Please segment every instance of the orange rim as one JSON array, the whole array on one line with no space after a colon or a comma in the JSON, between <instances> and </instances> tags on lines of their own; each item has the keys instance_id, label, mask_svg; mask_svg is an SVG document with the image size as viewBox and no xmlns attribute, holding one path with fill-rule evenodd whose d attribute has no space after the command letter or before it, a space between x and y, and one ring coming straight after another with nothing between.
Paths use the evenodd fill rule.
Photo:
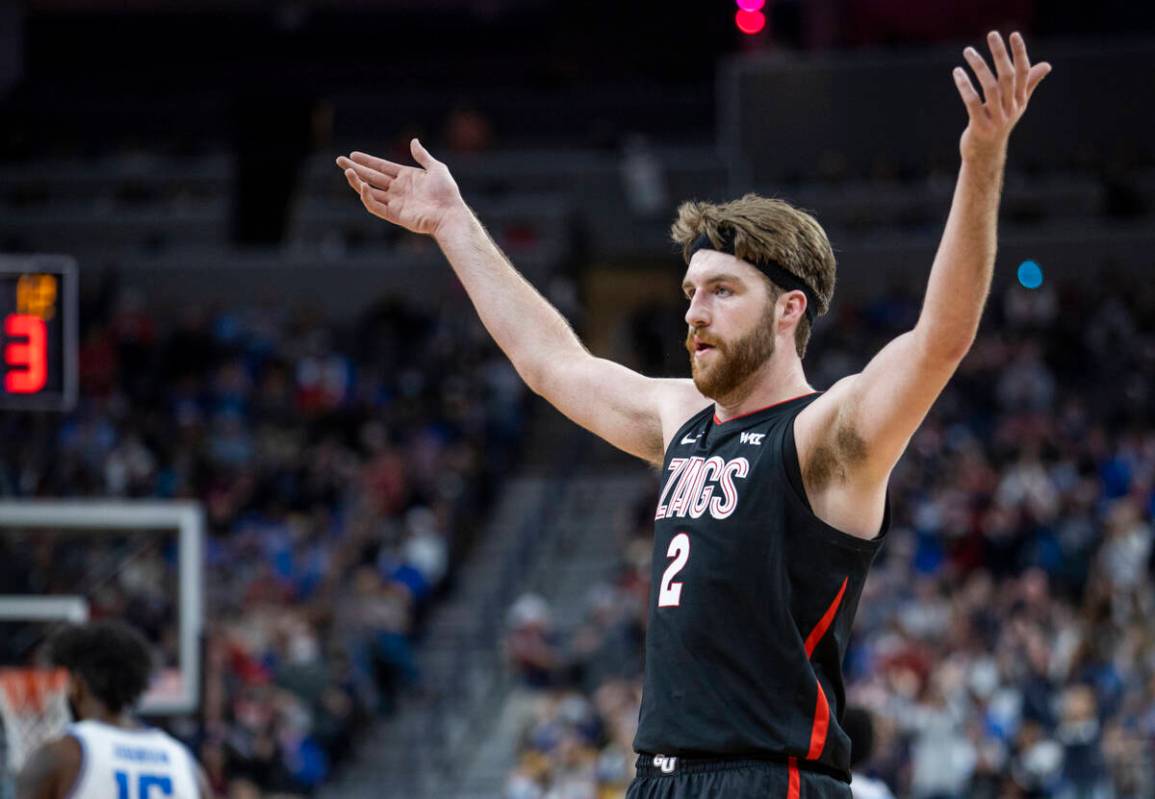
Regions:
<instances>
[{"instance_id":1,"label":"orange rim","mask_svg":"<svg viewBox=\"0 0 1155 799\"><path fill-rule=\"evenodd\" d=\"M65 669L8 668L0 671L0 690L3 694L4 704L17 714L43 712L50 699L64 693L67 689L68 675Z\"/></svg>"}]
</instances>

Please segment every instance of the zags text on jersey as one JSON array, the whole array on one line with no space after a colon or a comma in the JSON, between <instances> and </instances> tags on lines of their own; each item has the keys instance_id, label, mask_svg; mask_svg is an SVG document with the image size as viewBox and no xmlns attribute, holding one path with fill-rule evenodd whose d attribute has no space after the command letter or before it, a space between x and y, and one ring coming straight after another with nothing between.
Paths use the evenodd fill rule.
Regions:
<instances>
[{"instance_id":1,"label":"zags text on jersey","mask_svg":"<svg viewBox=\"0 0 1155 799\"><path fill-rule=\"evenodd\" d=\"M700 518L708 511L711 517L721 520L730 517L738 506L739 497L735 480L744 478L749 474L750 464L746 458L738 457L727 461L718 456L706 458L697 456L688 458L672 458L668 467L669 475L664 484L657 508L655 519L681 517Z\"/></svg>"}]
</instances>

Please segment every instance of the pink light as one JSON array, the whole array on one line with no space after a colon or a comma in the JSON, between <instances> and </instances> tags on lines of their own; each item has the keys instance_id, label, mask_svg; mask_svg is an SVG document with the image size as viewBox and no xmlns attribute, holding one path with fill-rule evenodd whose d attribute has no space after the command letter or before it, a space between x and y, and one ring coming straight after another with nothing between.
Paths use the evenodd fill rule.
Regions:
<instances>
[{"instance_id":1,"label":"pink light","mask_svg":"<svg viewBox=\"0 0 1155 799\"><path fill-rule=\"evenodd\" d=\"M748 35L754 35L760 33L765 27L766 20L764 14L759 11L755 11L739 10L735 16L735 21L738 28L744 33Z\"/></svg>"},{"instance_id":2,"label":"pink light","mask_svg":"<svg viewBox=\"0 0 1155 799\"><path fill-rule=\"evenodd\" d=\"M738 7L744 11L749 12L756 12L761 10L765 4L765 0L736 0Z\"/></svg>"}]
</instances>

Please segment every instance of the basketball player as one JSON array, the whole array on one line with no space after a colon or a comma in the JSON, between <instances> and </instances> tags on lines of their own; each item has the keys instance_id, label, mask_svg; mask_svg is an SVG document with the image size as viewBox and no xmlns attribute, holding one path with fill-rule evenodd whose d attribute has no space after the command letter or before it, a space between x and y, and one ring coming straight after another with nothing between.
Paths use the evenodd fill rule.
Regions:
<instances>
[{"instance_id":1,"label":"basketball player","mask_svg":"<svg viewBox=\"0 0 1155 799\"><path fill-rule=\"evenodd\" d=\"M629 798L849 797L850 741L838 722L844 705L841 665L866 572L889 524L887 485L891 469L973 342L991 281L996 247L996 220L1008 138L1050 65L1030 65L1022 36L1011 35L1011 55L999 33L988 36L995 70L971 47L964 53L981 86L981 96L961 67L952 76L970 119L960 141L962 162L955 194L917 325L885 346L863 370L818 393L808 384L801 361L815 317L827 311L835 283L835 259L824 231L813 218L780 201L749 195L727 204L685 203L671 229L688 265L683 278L692 380L650 379L588 353L567 323L509 263L465 204L447 168L413 139L414 169L357 152L336 161L367 210L384 220L435 238L469 295L483 323L529 386L569 417L617 447L661 467L642 705L635 747L640 755Z\"/></svg>"},{"instance_id":2,"label":"basketball player","mask_svg":"<svg viewBox=\"0 0 1155 799\"><path fill-rule=\"evenodd\" d=\"M16 799L211 799L213 794L203 773L185 746L159 729L142 726L132 717L132 709L148 686L151 670L151 653L145 639L131 627L121 622L100 622L68 628L50 640L50 662L69 672L69 703L78 722L70 726L65 735L44 745L30 756L17 779Z\"/></svg>"},{"instance_id":3,"label":"basketball player","mask_svg":"<svg viewBox=\"0 0 1155 799\"><path fill-rule=\"evenodd\" d=\"M860 772L859 767L869 762L874 753L874 722L870 711L863 707L851 706L845 709L840 720L841 727L851 740L851 749L852 789L853 799L895 799L886 782Z\"/></svg>"}]
</instances>

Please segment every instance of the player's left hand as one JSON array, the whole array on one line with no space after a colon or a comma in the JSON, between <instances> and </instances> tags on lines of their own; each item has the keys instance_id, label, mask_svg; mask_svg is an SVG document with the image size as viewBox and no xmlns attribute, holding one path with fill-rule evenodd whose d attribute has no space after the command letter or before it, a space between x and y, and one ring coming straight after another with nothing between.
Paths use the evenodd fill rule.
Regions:
<instances>
[{"instance_id":1,"label":"player's left hand","mask_svg":"<svg viewBox=\"0 0 1155 799\"><path fill-rule=\"evenodd\" d=\"M955 68L953 74L957 88L968 112L969 122L960 142L960 151L964 161L985 157L1001 157L1004 153L1010 133L1024 112L1033 93L1043 79L1052 69L1047 61L1031 66L1022 36L1016 32L1010 36L1013 60L1000 34L993 30L987 38L997 73L997 78L978 51L972 47L964 49L964 57L974 72L982 88L981 96L962 67Z\"/></svg>"}]
</instances>

